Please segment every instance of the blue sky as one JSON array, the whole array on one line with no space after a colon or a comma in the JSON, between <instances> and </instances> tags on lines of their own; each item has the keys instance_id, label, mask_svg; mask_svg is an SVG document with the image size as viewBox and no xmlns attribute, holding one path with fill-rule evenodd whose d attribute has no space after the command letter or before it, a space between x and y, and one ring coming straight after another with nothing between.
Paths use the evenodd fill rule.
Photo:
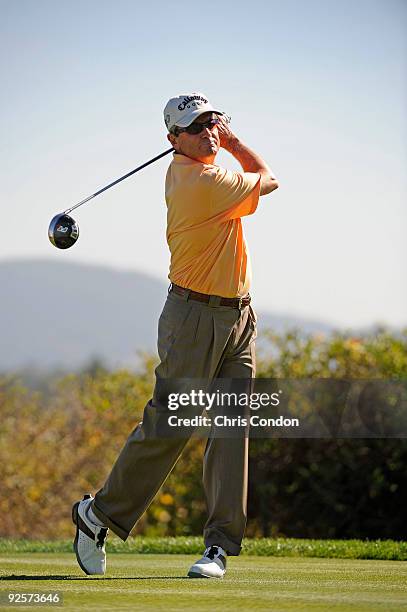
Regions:
<instances>
[{"instance_id":1,"label":"blue sky","mask_svg":"<svg viewBox=\"0 0 407 612\"><path fill-rule=\"evenodd\" d=\"M117 268L138 269L163 279L167 278L169 254L165 239L164 177L169 161L167 157L76 211L81 233L78 243L65 253L51 247L45 234L51 217L168 147L161 111L170 96L201 90L216 105L232 116L232 128L248 145L265 158L279 179L281 189L261 199L258 211L244 222L254 271L252 292L256 308L325 320L345 327L375 323L407 324L406 169L406 72L407 4L401 0L324 0L244 3L228 2L218 3L99 1L0 0L1 141L0 148L2 223L1 259L33 257L108 265ZM222 151L216 163L236 169L240 167L230 155Z\"/></svg>"}]
</instances>

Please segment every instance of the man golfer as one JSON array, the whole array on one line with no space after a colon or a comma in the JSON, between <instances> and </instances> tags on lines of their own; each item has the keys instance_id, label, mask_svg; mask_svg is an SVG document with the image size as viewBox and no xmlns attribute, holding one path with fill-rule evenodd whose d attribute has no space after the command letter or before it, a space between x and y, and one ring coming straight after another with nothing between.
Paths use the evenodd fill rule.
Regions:
<instances>
[{"instance_id":1,"label":"man golfer","mask_svg":"<svg viewBox=\"0 0 407 612\"><path fill-rule=\"evenodd\" d=\"M164 110L164 120L169 133L167 137L175 151L166 176L167 236L171 257L169 277L171 284L158 327L158 350L160 362L156 369L156 389L160 380L181 378L202 379L250 379L255 377L254 340L256 336L256 317L250 305L249 289L251 278L250 260L242 229L241 217L255 213L260 196L269 194L279 186L275 177L265 162L232 132L223 113L214 109L204 94L195 92L170 99ZM130 435L104 485L94 497L87 495L73 506L72 514L76 529L74 547L79 565L86 574L104 574L106 567L105 541L109 528L125 541L135 524L150 504L177 461L188 439L184 437L160 437L157 433L158 414L161 410L159 394L155 393L144 409L143 420ZM245 436L221 438L213 436L208 439L204 456L203 483L209 516L204 528L205 551L202 558L189 569L188 577L222 577L226 570L226 556L239 554L246 523L248 440ZM243 172L226 170L213 163L220 147L230 152L241 165Z\"/></svg>"}]
</instances>

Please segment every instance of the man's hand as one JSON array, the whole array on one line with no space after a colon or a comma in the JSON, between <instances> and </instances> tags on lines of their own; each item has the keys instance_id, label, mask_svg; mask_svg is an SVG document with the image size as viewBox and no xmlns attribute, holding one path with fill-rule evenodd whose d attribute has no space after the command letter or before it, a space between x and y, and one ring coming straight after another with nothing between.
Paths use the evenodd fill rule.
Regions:
<instances>
[{"instance_id":1,"label":"man's hand","mask_svg":"<svg viewBox=\"0 0 407 612\"><path fill-rule=\"evenodd\" d=\"M231 130L228 122L225 116L218 116L220 122L217 127L220 140L220 146L225 149L229 151L233 148L233 142L237 140L236 136Z\"/></svg>"}]
</instances>

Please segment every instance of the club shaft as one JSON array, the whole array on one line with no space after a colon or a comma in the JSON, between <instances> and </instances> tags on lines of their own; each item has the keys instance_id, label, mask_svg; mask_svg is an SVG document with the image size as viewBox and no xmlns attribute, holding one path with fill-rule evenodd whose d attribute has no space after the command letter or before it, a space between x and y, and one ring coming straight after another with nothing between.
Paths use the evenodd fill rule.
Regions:
<instances>
[{"instance_id":1,"label":"club shaft","mask_svg":"<svg viewBox=\"0 0 407 612\"><path fill-rule=\"evenodd\" d=\"M103 192L117 184L142 169L166 155L175 150L170 148L157 156L119 178L86 198L72 207L64 211L64 214L68 214L75 209L89 201Z\"/></svg>"}]
</instances>

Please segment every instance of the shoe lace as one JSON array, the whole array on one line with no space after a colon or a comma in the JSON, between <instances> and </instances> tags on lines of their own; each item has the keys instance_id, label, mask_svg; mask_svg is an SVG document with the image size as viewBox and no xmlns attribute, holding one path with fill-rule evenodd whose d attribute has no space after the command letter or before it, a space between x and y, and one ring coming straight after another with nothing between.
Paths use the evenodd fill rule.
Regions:
<instances>
[{"instance_id":1,"label":"shoe lace","mask_svg":"<svg viewBox=\"0 0 407 612\"><path fill-rule=\"evenodd\" d=\"M105 542L108 530L107 528L101 528L97 536L97 540L96 545L97 548L102 548Z\"/></svg>"},{"instance_id":2,"label":"shoe lace","mask_svg":"<svg viewBox=\"0 0 407 612\"><path fill-rule=\"evenodd\" d=\"M212 546L205 551L205 556L212 560L219 554L219 550L217 546Z\"/></svg>"}]
</instances>

